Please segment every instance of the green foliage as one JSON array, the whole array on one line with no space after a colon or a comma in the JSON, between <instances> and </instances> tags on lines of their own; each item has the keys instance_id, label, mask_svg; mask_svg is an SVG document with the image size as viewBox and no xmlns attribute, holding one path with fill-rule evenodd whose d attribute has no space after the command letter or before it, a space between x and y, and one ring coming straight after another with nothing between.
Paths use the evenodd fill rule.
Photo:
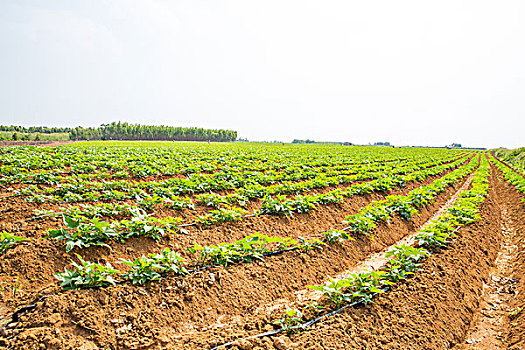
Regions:
<instances>
[{"instance_id":1,"label":"green foliage","mask_svg":"<svg viewBox=\"0 0 525 350\"><path fill-rule=\"evenodd\" d=\"M197 222L198 222L204 225L211 225L215 223L219 222L240 221L244 217L249 214L247 211L241 208L226 206L226 207L211 211L207 214L197 217Z\"/></svg>"},{"instance_id":2,"label":"green foliage","mask_svg":"<svg viewBox=\"0 0 525 350\"><path fill-rule=\"evenodd\" d=\"M133 216L130 220L123 220L111 223L102 221L98 218L87 219L83 217L75 218L63 215L65 227L60 229L52 229L47 231L48 237L60 241L65 240L67 253L76 247L81 248L86 248L95 245L104 246L110 248L108 241L113 240L122 241L130 237L137 237L144 236L149 237L158 242L166 232L174 232L183 219L174 217L158 218L148 216L145 212L135 207L131 212Z\"/></svg>"},{"instance_id":3,"label":"green foliage","mask_svg":"<svg viewBox=\"0 0 525 350\"><path fill-rule=\"evenodd\" d=\"M343 222L348 225L348 230L355 233L360 234L365 234L371 232L376 226L374 219L367 216L363 214L356 214L347 216Z\"/></svg>"},{"instance_id":4,"label":"green foliage","mask_svg":"<svg viewBox=\"0 0 525 350\"><path fill-rule=\"evenodd\" d=\"M384 278L392 282L397 282L401 280L405 280L408 276L421 269L420 266L422 261L430 255L428 251L422 248L416 248L404 245L395 246L394 250L387 252L386 257L390 259L385 270Z\"/></svg>"},{"instance_id":5,"label":"green foliage","mask_svg":"<svg viewBox=\"0 0 525 350\"><path fill-rule=\"evenodd\" d=\"M0 231L0 255L4 254L7 250L13 248L13 246L20 242L27 241L25 238L18 236L13 233L8 232L4 231Z\"/></svg>"},{"instance_id":6,"label":"green foliage","mask_svg":"<svg viewBox=\"0 0 525 350\"><path fill-rule=\"evenodd\" d=\"M115 278L121 271L115 269L108 263L104 265L83 260L82 257L77 254L76 255L79 260L79 264L73 261L71 263L75 269L69 271L66 267L64 273L58 273L53 276L61 282L61 286L67 289L82 289L96 287L103 287L109 285L115 285L117 281Z\"/></svg>"},{"instance_id":7,"label":"green foliage","mask_svg":"<svg viewBox=\"0 0 525 350\"><path fill-rule=\"evenodd\" d=\"M129 271L122 275L122 278L127 279L131 279L133 283L138 283L143 284L149 281L158 280L162 278L165 275L171 272L178 274L185 274L189 272L181 265L186 264L185 260L167 247L158 254L149 254L133 261L125 260L121 260L120 263L130 267Z\"/></svg>"},{"instance_id":8,"label":"green foliage","mask_svg":"<svg viewBox=\"0 0 525 350\"><path fill-rule=\"evenodd\" d=\"M286 310L281 319L274 320L273 323L281 327L287 332L292 332L295 327L301 324L303 315L300 310L291 308L287 306Z\"/></svg>"},{"instance_id":9,"label":"green foliage","mask_svg":"<svg viewBox=\"0 0 525 350\"><path fill-rule=\"evenodd\" d=\"M348 231L340 230L333 229L322 233L324 237L328 242L335 243L341 243L348 240L353 241L355 241L355 239L349 235Z\"/></svg>"},{"instance_id":10,"label":"green foliage","mask_svg":"<svg viewBox=\"0 0 525 350\"><path fill-rule=\"evenodd\" d=\"M81 248L86 248L94 245L98 245L108 247L107 241L111 239L116 239L120 236L118 232L113 229L109 223L100 221L96 218L90 220L86 222L77 221L70 217L64 215L63 220L66 228L47 230L48 237L59 241L64 240L66 243L66 252L69 252L76 247Z\"/></svg>"},{"instance_id":11,"label":"green foliage","mask_svg":"<svg viewBox=\"0 0 525 350\"><path fill-rule=\"evenodd\" d=\"M374 294L379 293L384 293L384 291L380 288L386 284L392 283L384 278L385 272L383 271L366 271L358 273L350 274L349 278L335 279L329 277L329 281L327 284L319 285L307 285L308 288L321 292L334 304L336 308L340 307L343 303L349 303L355 301L359 301L366 305L371 302Z\"/></svg>"},{"instance_id":12,"label":"green foliage","mask_svg":"<svg viewBox=\"0 0 525 350\"><path fill-rule=\"evenodd\" d=\"M385 199L389 202L388 208L393 212L396 212L402 217L406 220L410 220L410 219L419 212L414 208L413 203L408 196L389 196Z\"/></svg>"},{"instance_id":13,"label":"green foliage","mask_svg":"<svg viewBox=\"0 0 525 350\"><path fill-rule=\"evenodd\" d=\"M203 265L207 264L227 266L234 263L243 262L250 262L263 259L264 254L294 247L299 249L308 250L314 248L318 248L323 244L319 239L307 240L301 239L298 241L290 238L277 236L268 236L261 233L255 233L240 240L230 243L220 243L216 245L210 245L202 246L197 244L192 248L187 249L191 252L195 254L199 251L201 264Z\"/></svg>"},{"instance_id":14,"label":"green foliage","mask_svg":"<svg viewBox=\"0 0 525 350\"><path fill-rule=\"evenodd\" d=\"M170 232L174 233L177 226L182 222L182 218L173 217L159 218L148 216L144 211L138 210L134 210L131 220L122 220L114 225L116 229L122 232L124 237L135 237L144 236L149 237L158 242L164 236L165 232Z\"/></svg>"},{"instance_id":15,"label":"green foliage","mask_svg":"<svg viewBox=\"0 0 525 350\"><path fill-rule=\"evenodd\" d=\"M292 216L294 209L292 205L288 200L288 198L284 195L280 195L275 198L271 196L266 196L263 201L261 207L261 214L283 214L287 216Z\"/></svg>"},{"instance_id":16,"label":"green foliage","mask_svg":"<svg viewBox=\"0 0 525 350\"><path fill-rule=\"evenodd\" d=\"M441 217L437 220L432 221L421 230L418 233L415 237L416 241L420 246L424 246L432 249L445 247L450 242L450 238L455 237L454 231L459 225L454 219L451 215L446 215Z\"/></svg>"}]
</instances>

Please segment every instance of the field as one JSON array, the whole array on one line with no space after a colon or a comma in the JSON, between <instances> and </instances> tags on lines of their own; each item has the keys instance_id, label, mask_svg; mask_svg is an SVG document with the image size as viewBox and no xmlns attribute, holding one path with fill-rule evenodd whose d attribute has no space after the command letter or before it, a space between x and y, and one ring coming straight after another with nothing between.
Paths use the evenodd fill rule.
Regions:
<instances>
[{"instance_id":1,"label":"field","mask_svg":"<svg viewBox=\"0 0 525 350\"><path fill-rule=\"evenodd\" d=\"M525 178L516 169L518 155L461 150L320 145L172 142L83 142L55 147L0 147L0 347L11 349L445 349L522 349L525 345L525 238Z\"/></svg>"}]
</instances>

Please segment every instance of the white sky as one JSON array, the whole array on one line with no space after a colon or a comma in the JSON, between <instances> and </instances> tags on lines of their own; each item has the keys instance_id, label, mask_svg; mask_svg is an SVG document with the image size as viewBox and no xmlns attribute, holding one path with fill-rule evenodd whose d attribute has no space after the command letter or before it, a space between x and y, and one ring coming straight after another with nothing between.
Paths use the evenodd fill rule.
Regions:
<instances>
[{"instance_id":1,"label":"white sky","mask_svg":"<svg viewBox=\"0 0 525 350\"><path fill-rule=\"evenodd\" d=\"M0 0L0 124L64 126L93 126L118 120L146 124L237 129L239 136L255 140L291 140L295 138L363 143L385 141L398 145L442 145L458 142L468 146L525 146L525 1L348 1L269 1L231 1L209 0L174 1L132 0L46 1Z\"/></svg>"}]
</instances>

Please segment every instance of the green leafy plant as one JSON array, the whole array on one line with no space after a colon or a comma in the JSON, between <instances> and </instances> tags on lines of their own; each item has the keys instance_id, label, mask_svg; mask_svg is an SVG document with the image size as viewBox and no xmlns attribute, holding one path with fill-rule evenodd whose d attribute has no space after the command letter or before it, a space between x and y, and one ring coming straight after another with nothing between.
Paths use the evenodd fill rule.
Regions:
<instances>
[{"instance_id":1,"label":"green leafy plant","mask_svg":"<svg viewBox=\"0 0 525 350\"><path fill-rule=\"evenodd\" d=\"M287 332L292 332L295 327L301 324L303 315L300 310L291 308L287 306L286 310L281 319L274 320L273 323L283 328Z\"/></svg>"},{"instance_id":2,"label":"green leafy plant","mask_svg":"<svg viewBox=\"0 0 525 350\"><path fill-rule=\"evenodd\" d=\"M348 225L348 230L355 233L360 234L365 234L372 231L376 226L374 219L365 215L361 213L356 214L347 216L343 222Z\"/></svg>"},{"instance_id":3,"label":"green leafy plant","mask_svg":"<svg viewBox=\"0 0 525 350\"><path fill-rule=\"evenodd\" d=\"M61 286L67 289L82 289L96 287L101 287L109 285L115 285L117 281L115 277L119 275L120 271L115 269L108 263L104 265L87 261L84 261L80 255L76 254L76 255L79 260L79 264L71 260L71 263L75 269L69 270L66 267L64 272L55 274L54 277L61 282Z\"/></svg>"},{"instance_id":4,"label":"green leafy plant","mask_svg":"<svg viewBox=\"0 0 525 350\"><path fill-rule=\"evenodd\" d=\"M164 236L165 232L170 232L174 233L178 225L182 222L182 218L174 217L158 218L147 215L144 211L138 210L132 211L133 217L129 220L123 220L115 224L114 226L117 230L121 231L123 236L128 237L133 237L145 236L151 238L157 242Z\"/></svg>"},{"instance_id":5,"label":"green leafy plant","mask_svg":"<svg viewBox=\"0 0 525 350\"><path fill-rule=\"evenodd\" d=\"M307 289L308 288L321 292L325 296L333 303L334 303L336 308L340 307L342 303L349 302L353 299L350 294L346 293L346 289L350 286L349 280L345 279L334 279L329 276L329 282L325 284L319 285L307 285Z\"/></svg>"},{"instance_id":6,"label":"green leafy plant","mask_svg":"<svg viewBox=\"0 0 525 350\"><path fill-rule=\"evenodd\" d=\"M388 206L392 212L397 212L402 217L406 220L410 220L412 217L418 213L414 207L412 201L408 197L404 196L388 196L386 201L390 202Z\"/></svg>"},{"instance_id":7,"label":"green leafy plant","mask_svg":"<svg viewBox=\"0 0 525 350\"><path fill-rule=\"evenodd\" d=\"M26 241L28 240L24 238L19 236L18 236L13 233L8 232L4 231L0 231L0 255L4 254L8 249L13 248L13 246L21 242Z\"/></svg>"},{"instance_id":8,"label":"green leafy plant","mask_svg":"<svg viewBox=\"0 0 525 350\"><path fill-rule=\"evenodd\" d=\"M392 282L397 282L401 280L405 280L407 277L420 269L421 262L431 254L428 251L422 248L416 248L404 245L394 247L394 250L387 252L386 257L391 258L388 262L385 272L384 278Z\"/></svg>"},{"instance_id":9,"label":"green leafy plant","mask_svg":"<svg viewBox=\"0 0 525 350\"><path fill-rule=\"evenodd\" d=\"M208 214L196 217L198 222L204 225L211 225L215 223L220 222L239 221L249 213L241 208L227 206L220 209L210 211Z\"/></svg>"},{"instance_id":10,"label":"green leafy plant","mask_svg":"<svg viewBox=\"0 0 525 350\"><path fill-rule=\"evenodd\" d=\"M330 277L328 283L321 285L307 285L308 288L321 292L334 304L336 308L340 307L343 304L359 300L361 302L366 305L371 302L374 294L379 293L385 293L381 288L384 285L392 283L383 276L387 273L384 271L364 271L362 272L350 274L349 277L340 279L334 279Z\"/></svg>"},{"instance_id":11,"label":"green leafy plant","mask_svg":"<svg viewBox=\"0 0 525 350\"><path fill-rule=\"evenodd\" d=\"M160 279L164 275L171 272L178 274L185 274L189 272L182 266L186 263L184 259L167 247L158 254L148 254L148 256L143 256L133 261L125 260L121 260L119 263L129 266L130 270L121 276L125 279L131 279L133 283L138 283L142 284L148 281L156 280Z\"/></svg>"},{"instance_id":12,"label":"green leafy plant","mask_svg":"<svg viewBox=\"0 0 525 350\"><path fill-rule=\"evenodd\" d=\"M294 207L293 206L285 195L280 195L275 197L270 196L266 196L263 200L261 207L261 214L283 214L287 216L293 216Z\"/></svg>"},{"instance_id":13,"label":"green leafy plant","mask_svg":"<svg viewBox=\"0 0 525 350\"><path fill-rule=\"evenodd\" d=\"M112 228L110 224L106 222L100 222L97 218L91 219L86 222L77 221L70 217L64 215L63 220L66 228L48 230L48 238L52 238L58 241L64 240L66 243L66 252L69 252L76 247L81 248L89 247L95 245L104 246L110 248L106 241L112 239L116 239L120 238L120 234Z\"/></svg>"},{"instance_id":14,"label":"green leafy plant","mask_svg":"<svg viewBox=\"0 0 525 350\"><path fill-rule=\"evenodd\" d=\"M355 239L349 235L347 231L333 229L322 233L324 234L323 235L328 242L335 243L341 243L347 240L354 241L355 241Z\"/></svg>"}]
</instances>

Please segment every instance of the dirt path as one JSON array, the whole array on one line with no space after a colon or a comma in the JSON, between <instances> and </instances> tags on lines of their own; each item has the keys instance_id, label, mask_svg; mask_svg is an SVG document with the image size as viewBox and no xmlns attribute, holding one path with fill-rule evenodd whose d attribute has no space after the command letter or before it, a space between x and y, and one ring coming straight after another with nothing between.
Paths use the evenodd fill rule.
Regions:
<instances>
[{"instance_id":1,"label":"dirt path","mask_svg":"<svg viewBox=\"0 0 525 350\"><path fill-rule=\"evenodd\" d=\"M508 349L508 345L505 338L505 331L509 325L509 320L508 316L510 308L510 300L516 296L516 289L515 280L512 276L513 268L513 264L516 259L518 248L515 244L515 240L517 231L508 209L507 204L503 204L501 211L502 221L501 226L501 230L503 238L502 244L493 268L491 269L488 282L483 284L483 294L479 312L474 317L465 344L458 345L455 349L469 350L470 349Z\"/></svg>"},{"instance_id":2,"label":"dirt path","mask_svg":"<svg viewBox=\"0 0 525 350\"><path fill-rule=\"evenodd\" d=\"M421 225L419 229L400 240L392 244L382 251L371 255L351 269L345 271L334 277L334 278L339 279L347 278L352 274L359 273L368 270L376 271L384 267L389 260L386 255L396 247L402 245L415 246L415 238L419 231L429 224L433 220L445 213L447 209L451 207L459 198L460 193L467 190L470 186L475 173L472 173L464 182L458 190L452 195L448 201L441 206L425 223ZM312 300L312 301L320 299L324 293L310 289L304 289L297 292L297 296L300 301Z\"/></svg>"},{"instance_id":3,"label":"dirt path","mask_svg":"<svg viewBox=\"0 0 525 350\"><path fill-rule=\"evenodd\" d=\"M460 228L457 237L449 247L426 260L422 271L404 283L397 285L389 292L379 297L373 305L349 309L315 326L310 330L287 337L280 337L279 343L283 343L303 349L449 349L458 344L464 344L469 335L467 332L474 316L480 307L484 284L490 284L489 276L498 257L499 252L505 241L501 227L511 227L502 215L502 208L507 204L509 213L517 227L524 224L516 221L516 213L523 212L523 204L519 204L520 196L503 182L497 171L493 168L490 195L480 209L481 221ZM517 319L511 322L513 343L507 342L502 348L519 349L524 334L521 319ZM252 345L267 349L275 349L275 339L263 339ZM516 304L510 306L517 310ZM489 346L484 349L493 349Z\"/></svg>"}]
</instances>

